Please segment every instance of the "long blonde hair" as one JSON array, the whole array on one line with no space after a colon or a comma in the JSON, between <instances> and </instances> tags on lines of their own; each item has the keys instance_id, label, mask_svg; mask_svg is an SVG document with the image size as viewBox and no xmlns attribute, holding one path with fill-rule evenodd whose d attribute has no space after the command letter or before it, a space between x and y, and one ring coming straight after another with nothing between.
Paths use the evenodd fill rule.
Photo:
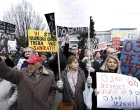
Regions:
<instances>
[{"instance_id":1,"label":"long blonde hair","mask_svg":"<svg viewBox=\"0 0 140 110\"><path fill-rule=\"evenodd\" d=\"M120 66L120 62L118 58L116 56L110 55L109 55L105 61L100 69L104 71L108 71L109 73L109 68L107 67L107 63L111 57L113 59L117 62L117 71L115 71L119 74L122 74Z\"/></svg>"}]
</instances>

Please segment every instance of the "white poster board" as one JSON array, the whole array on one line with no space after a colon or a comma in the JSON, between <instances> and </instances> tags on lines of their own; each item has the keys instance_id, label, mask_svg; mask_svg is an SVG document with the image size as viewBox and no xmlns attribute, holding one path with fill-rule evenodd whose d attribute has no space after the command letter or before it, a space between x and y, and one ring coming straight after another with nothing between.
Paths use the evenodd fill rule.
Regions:
<instances>
[{"instance_id":1,"label":"white poster board","mask_svg":"<svg viewBox=\"0 0 140 110\"><path fill-rule=\"evenodd\" d=\"M13 40L8 40L8 51L10 52L11 47L12 48L16 48L17 47L17 43L16 38L15 40L11 41Z\"/></svg>"},{"instance_id":2,"label":"white poster board","mask_svg":"<svg viewBox=\"0 0 140 110\"><path fill-rule=\"evenodd\" d=\"M136 78L129 76L113 73L97 73L96 77L97 79L97 89L99 92L99 94L97 96L97 107L100 108L140 108L140 83L137 78Z\"/></svg>"},{"instance_id":3,"label":"white poster board","mask_svg":"<svg viewBox=\"0 0 140 110\"><path fill-rule=\"evenodd\" d=\"M68 0L57 0L56 10L55 13L56 11L55 16L55 20L56 20L55 22L57 26L73 27L89 27L90 19L89 11L88 10L88 0L72 0L74 1Z\"/></svg>"}]
</instances>

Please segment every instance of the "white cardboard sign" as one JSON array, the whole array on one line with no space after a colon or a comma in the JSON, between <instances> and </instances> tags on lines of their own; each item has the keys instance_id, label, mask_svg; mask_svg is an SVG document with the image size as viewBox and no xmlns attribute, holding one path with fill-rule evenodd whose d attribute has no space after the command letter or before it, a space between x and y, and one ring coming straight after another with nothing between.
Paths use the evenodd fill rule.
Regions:
<instances>
[{"instance_id":1,"label":"white cardboard sign","mask_svg":"<svg viewBox=\"0 0 140 110\"><path fill-rule=\"evenodd\" d=\"M113 73L97 73L96 77L97 79L97 89L99 92L99 94L97 96L97 107L100 108L140 108L140 83L138 79L133 77L119 74Z\"/></svg>"},{"instance_id":2,"label":"white cardboard sign","mask_svg":"<svg viewBox=\"0 0 140 110\"><path fill-rule=\"evenodd\" d=\"M68 0L57 0L57 4L55 14L56 17L55 18L56 22L55 20L57 26L73 27L89 27L90 19L90 15L87 13L89 13L88 8L88 3L87 1L89 0L72 0L74 1Z\"/></svg>"}]
</instances>

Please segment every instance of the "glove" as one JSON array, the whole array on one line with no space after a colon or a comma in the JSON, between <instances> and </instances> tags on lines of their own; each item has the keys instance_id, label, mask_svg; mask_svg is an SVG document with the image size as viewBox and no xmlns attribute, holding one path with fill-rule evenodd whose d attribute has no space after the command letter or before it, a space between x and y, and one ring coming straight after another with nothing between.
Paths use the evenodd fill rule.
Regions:
<instances>
[{"instance_id":1,"label":"glove","mask_svg":"<svg viewBox=\"0 0 140 110\"><path fill-rule=\"evenodd\" d=\"M92 82L92 80L91 76L88 76L87 81L87 85L90 86L91 86Z\"/></svg>"},{"instance_id":2,"label":"glove","mask_svg":"<svg viewBox=\"0 0 140 110\"><path fill-rule=\"evenodd\" d=\"M60 89L64 88L63 87L63 81L61 80L60 79L57 83L57 87Z\"/></svg>"}]
</instances>

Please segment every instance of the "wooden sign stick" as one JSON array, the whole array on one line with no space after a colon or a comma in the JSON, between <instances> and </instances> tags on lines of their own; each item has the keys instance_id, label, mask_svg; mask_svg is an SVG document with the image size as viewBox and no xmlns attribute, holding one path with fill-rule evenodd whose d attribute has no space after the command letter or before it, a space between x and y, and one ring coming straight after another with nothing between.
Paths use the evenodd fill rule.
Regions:
<instances>
[{"instance_id":1,"label":"wooden sign stick","mask_svg":"<svg viewBox=\"0 0 140 110\"><path fill-rule=\"evenodd\" d=\"M59 41L58 40L60 39L58 39L57 26L56 27L56 35L58 47L57 54L58 59L57 57L58 61L58 70L59 76L59 80L62 80L60 68L60 59L59 55L60 57L59 50Z\"/></svg>"}]
</instances>

